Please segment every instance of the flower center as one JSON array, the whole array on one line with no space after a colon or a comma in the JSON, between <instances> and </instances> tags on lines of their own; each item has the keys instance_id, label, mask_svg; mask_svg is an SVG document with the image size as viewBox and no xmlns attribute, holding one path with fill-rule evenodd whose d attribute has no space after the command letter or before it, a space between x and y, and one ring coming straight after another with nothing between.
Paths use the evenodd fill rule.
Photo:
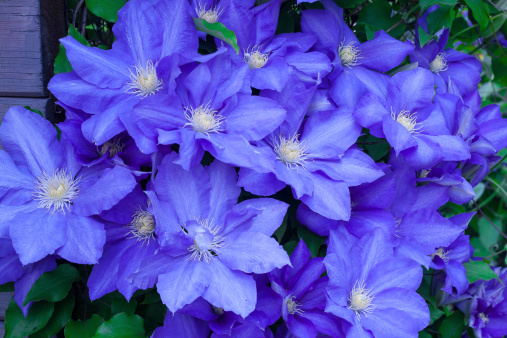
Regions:
<instances>
[{"instance_id":1,"label":"flower center","mask_svg":"<svg viewBox=\"0 0 507 338\"><path fill-rule=\"evenodd\" d=\"M445 256L451 252L451 250L447 251L443 250L445 249L441 247L435 253L431 255L432 259L436 256L440 257L446 264L449 262L449 258Z\"/></svg>"},{"instance_id":2,"label":"flower center","mask_svg":"<svg viewBox=\"0 0 507 338\"><path fill-rule=\"evenodd\" d=\"M222 315L224 313L224 309L220 307L217 307L212 305L213 312L218 315Z\"/></svg>"},{"instance_id":3,"label":"flower center","mask_svg":"<svg viewBox=\"0 0 507 338\"><path fill-rule=\"evenodd\" d=\"M223 10L219 10L218 7L208 9L207 11L204 4L204 6L200 4L199 5L196 9L196 13L197 13L199 19L203 19L210 24L218 22L219 20L220 15L222 14Z\"/></svg>"},{"instance_id":4,"label":"flower center","mask_svg":"<svg viewBox=\"0 0 507 338\"><path fill-rule=\"evenodd\" d=\"M217 133L222 130L220 128L224 119L225 118L217 113L219 112L210 108L208 103L206 106L202 105L197 108L185 107L185 117L189 122L184 125L185 126L189 125L197 132L205 134L209 137L209 133L213 132Z\"/></svg>"},{"instance_id":5,"label":"flower center","mask_svg":"<svg viewBox=\"0 0 507 338\"><path fill-rule=\"evenodd\" d=\"M133 215L131 223L128 225L131 230L128 234L133 236L129 238L137 238L137 241L149 242L150 239L154 238L155 235L154 230L155 226L155 222L153 216L150 212L140 209Z\"/></svg>"},{"instance_id":6,"label":"flower center","mask_svg":"<svg viewBox=\"0 0 507 338\"><path fill-rule=\"evenodd\" d=\"M197 260L201 261L203 260L209 263L212 259L220 254L220 249L226 246L225 238L218 234L222 228L217 225L213 226L210 220L204 219L200 221L198 219L189 221L186 224L184 230L188 237L193 238L194 244L188 247L187 250L192 254L187 260Z\"/></svg>"},{"instance_id":7,"label":"flower center","mask_svg":"<svg viewBox=\"0 0 507 338\"><path fill-rule=\"evenodd\" d=\"M364 283L360 283L359 284L357 280L352 290L349 297L349 304L348 308L354 311L358 320L360 320L360 314L364 314L366 316L367 313L372 313L375 309L375 305L371 304L374 297L370 295L371 290L366 290Z\"/></svg>"},{"instance_id":8,"label":"flower center","mask_svg":"<svg viewBox=\"0 0 507 338\"><path fill-rule=\"evenodd\" d=\"M356 47L354 46L355 42L351 42L347 45L344 45L344 42L342 42L338 50L339 55L342 65L347 67L350 68L352 67L361 64L357 61L361 58L360 54L360 50Z\"/></svg>"},{"instance_id":9,"label":"flower center","mask_svg":"<svg viewBox=\"0 0 507 338\"><path fill-rule=\"evenodd\" d=\"M138 96L146 97L155 93L162 88L163 81L158 79L155 65L153 64L151 60L148 60L145 68L140 64L137 66L135 66L135 75L130 69L130 77L131 81L126 84L128 88L126 92L134 94Z\"/></svg>"},{"instance_id":10,"label":"flower center","mask_svg":"<svg viewBox=\"0 0 507 338\"><path fill-rule=\"evenodd\" d=\"M445 53L441 53L436 56L436 57L430 64L430 70L434 73L438 73L442 71L446 71L448 69L447 62L445 58Z\"/></svg>"},{"instance_id":11,"label":"flower center","mask_svg":"<svg viewBox=\"0 0 507 338\"><path fill-rule=\"evenodd\" d=\"M307 159L307 146L305 141L301 142L299 140L299 135L295 134L292 138L285 139L281 134L278 139L273 141L274 149L275 153L278 154L276 158L286 164L288 168L294 169L302 165L303 169Z\"/></svg>"},{"instance_id":12,"label":"flower center","mask_svg":"<svg viewBox=\"0 0 507 338\"><path fill-rule=\"evenodd\" d=\"M422 126L416 121L416 113L409 113L408 111L402 110L397 115L393 112L391 112L391 116L395 121L399 123L404 127L411 133L418 133Z\"/></svg>"},{"instance_id":13,"label":"flower center","mask_svg":"<svg viewBox=\"0 0 507 338\"><path fill-rule=\"evenodd\" d=\"M244 52L244 62L248 64L250 69L255 69L262 68L268 61L269 57L269 53L264 54L259 51L259 47L258 46L256 50L254 46L250 52L248 52L248 50Z\"/></svg>"},{"instance_id":14,"label":"flower center","mask_svg":"<svg viewBox=\"0 0 507 338\"><path fill-rule=\"evenodd\" d=\"M301 314L305 311L299 308L302 306L298 303L299 302L294 301L295 296L290 296L286 301L287 305L288 313L293 315L296 314Z\"/></svg>"},{"instance_id":15,"label":"flower center","mask_svg":"<svg viewBox=\"0 0 507 338\"><path fill-rule=\"evenodd\" d=\"M79 189L78 184L81 178L74 179L72 173L67 173L65 169L57 169L51 177L44 172L42 177L37 177L37 181L35 191L33 195L35 200L39 200L38 208L42 208L49 209L53 206L53 211L60 211L65 212L65 208L70 211L70 207L73 200L79 195Z\"/></svg>"},{"instance_id":16,"label":"flower center","mask_svg":"<svg viewBox=\"0 0 507 338\"><path fill-rule=\"evenodd\" d=\"M106 142L102 145L98 151L101 156L105 154L107 152L109 152L109 156L110 158L114 157L117 153L122 151L125 145L121 142L119 138L116 138Z\"/></svg>"},{"instance_id":17,"label":"flower center","mask_svg":"<svg viewBox=\"0 0 507 338\"><path fill-rule=\"evenodd\" d=\"M479 317L483 322L485 324L489 323L489 319L485 313L479 313Z\"/></svg>"}]
</instances>

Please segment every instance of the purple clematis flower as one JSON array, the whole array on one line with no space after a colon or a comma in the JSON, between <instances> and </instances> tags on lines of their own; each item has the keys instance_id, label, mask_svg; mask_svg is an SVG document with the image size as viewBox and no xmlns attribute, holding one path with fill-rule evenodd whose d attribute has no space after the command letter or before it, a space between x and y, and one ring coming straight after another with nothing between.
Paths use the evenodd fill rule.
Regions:
<instances>
[{"instance_id":1,"label":"purple clematis flower","mask_svg":"<svg viewBox=\"0 0 507 338\"><path fill-rule=\"evenodd\" d=\"M401 154L413 169L429 169L442 160L451 161L458 161L470 159L470 149L460 136L450 135L449 131L445 129L445 124L436 123L443 120L443 114L440 105L433 105L432 100L434 96L433 79L430 71L420 68L398 73L390 79L387 89L388 94L384 99L371 94L365 95L358 104L357 108L354 113L357 120L363 127L368 128L375 137L385 137L394 149L397 155Z\"/></svg>"},{"instance_id":2,"label":"purple clematis flower","mask_svg":"<svg viewBox=\"0 0 507 338\"><path fill-rule=\"evenodd\" d=\"M313 49L326 54L332 62L334 68L333 72L329 77L333 81L330 90L330 96L338 106L345 106L354 107L360 98L368 92L383 98L386 94L386 87L389 77L379 72L386 72L397 66L413 51L414 47L411 42L402 42L391 37L383 31L378 31L373 39L361 44L343 20L343 9L339 8L332 0L322 0L325 10L316 9L303 11L301 25L303 32L312 33L319 38Z\"/></svg>"},{"instance_id":3,"label":"purple clematis flower","mask_svg":"<svg viewBox=\"0 0 507 338\"><path fill-rule=\"evenodd\" d=\"M129 2L118 12L119 18L113 29L116 40L111 50L85 47L69 35L61 40L73 69L72 72L55 75L47 86L59 100L70 107L80 109L93 116L82 124L83 135L91 142L100 146L127 129L133 129L132 122L128 120L130 109L139 101L160 91L170 91L173 85L173 78L178 75L172 55L179 53L196 53L198 46L198 40L196 30L189 13L189 3L185 0L172 1L162 0L155 3L151 1L138 0Z\"/></svg>"},{"instance_id":4,"label":"purple clematis flower","mask_svg":"<svg viewBox=\"0 0 507 338\"><path fill-rule=\"evenodd\" d=\"M291 256L291 261L292 267L285 267L281 269L276 269L268 274L272 287L279 296L279 302L282 303L281 311L282 317L290 332L296 337L309 338L317 336L317 331L333 337L337 337L342 335L340 322L336 317L331 314L323 312L326 306L325 292L328 281L328 277L321 277L325 271L325 267L323 263L323 258L319 257L310 259L310 252L303 240L300 240Z\"/></svg>"},{"instance_id":5,"label":"purple clematis flower","mask_svg":"<svg viewBox=\"0 0 507 338\"><path fill-rule=\"evenodd\" d=\"M281 303L278 295L270 288L257 280L257 301L255 310L244 319L239 315L234 313L212 305L202 298L198 298L193 302L183 307L179 312L180 313L191 315L195 317L209 322L209 326L213 333L212 337L219 337L223 335L230 336L236 331L235 327L242 324L251 324L256 327L258 332L265 331L267 326L273 324L279 319L281 311Z\"/></svg>"},{"instance_id":6,"label":"purple clematis flower","mask_svg":"<svg viewBox=\"0 0 507 338\"><path fill-rule=\"evenodd\" d=\"M152 338L179 337L208 338L210 335L210 330L207 322L189 315L178 312L174 314L170 313L166 315L163 326L157 328L152 334Z\"/></svg>"},{"instance_id":7,"label":"purple clematis flower","mask_svg":"<svg viewBox=\"0 0 507 338\"><path fill-rule=\"evenodd\" d=\"M457 51L453 49L445 49L449 36L449 29L445 29L441 31L437 40L432 40L421 47L417 46L410 56L411 62L418 62L419 67L422 67L431 71L433 75L434 81L438 92L447 92L448 83L452 81L456 85L463 96L467 96L477 89L480 79L480 75L482 71L482 65L474 56Z\"/></svg>"},{"instance_id":8,"label":"purple clematis flower","mask_svg":"<svg viewBox=\"0 0 507 338\"><path fill-rule=\"evenodd\" d=\"M268 137L257 143L258 148L264 150L258 157L264 163L271 163L272 171L268 173L262 173L246 168L241 169L238 184L254 194L268 196L284 188L287 184L291 186L294 196L314 211L328 218L336 220L348 220L350 216L350 203L349 186L355 186L365 182L371 182L384 174L371 158L358 149L352 147L361 131L359 125L353 120L351 109L344 107L334 110L313 113L308 119L303 119L315 88L307 88L294 76L281 94L273 91L260 93L279 101L285 109L291 113L280 127ZM293 93L298 93L296 100Z\"/></svg>"},{"instance_id":9,"label":"purple clematis flower","mask_svg":"<svg viewBox=\"0 0 507 338\"><path fill-rule=\"evenodd\" d=\"M226 53L217 55L207 62L190 66L177 78L176 95L158 95L142 100L133 110L133 120L145 136L150 139L154 145L158 143L163 145L178 144L180 156L177 160L186 170L190 170L199 164L205 151L209 152L216 158L223 162L237 166L253 168L265 172L271 168L260 160L259 151L248 142L262 139L280 125L287 113L275 102L265 97L251 96L250 87L247 93L243 92L243 83L245 72L235 67Z\"/></svg>"},{"instance_id":10,"label":"purple clematis flower","mask_svg":"<svg viewBox=\"0 0 507 338\"><path fill-rule=\"evenodd\" d=\"M3 175L0 179L0 236L9 235L15 250L24 265L37 262L47 256L55 253L71 262L83 264L95 264L101 256L106 237L103 225L91 216L111 208L134 188L136 182L129 170L118 166L98 165L87 168L77 163L70 144L57 140L57 133L51 123L34 113L20 107L13 107L7 112L0 127L0 138L5 151L0 152L1 163Z\"/></svg>"},{"instance_id":11,"label":"purple clematis flower","mask_svg":"<svg viewBox=\"0 0 507 338\"><path fill-rule=\"evenodd\" d=\"M257 294L255 281L251 273L262 274L290 263L286 253L271 236L281 223L287 209L287 204L270 199L258 199L245 201L236 205L240 190L236 185L237 175L233 167L216 161L206 169L200 166L189 172L172 163L177 154L171 154L166 156L159 167L158 173L153 183L154 190L147 192L153 207L153 212L157 226L157 237L161 245L160 252L156 255L146 259L140 270L129 278L136 287L143 288L152 287L155 283L162 300L173 314L200 296L213 305L235 313L245 318L255 309Z\"/></svg>"},{"instance_id":12,"label":"purple clematis flower","mask_svg":"<svg viewBox=\"0 0 507 338\"><path fill-rule=\"evenodd\" d=\"M347 336L368 337L417 337L419 331L426 327L430 320L428 307L423 299L416 291L422 279L422 270L420 266L410 259L393 256L392 245L381 229L376 229L359 240L348 233L345 228L341 227L330 232L330 242L327 255L324 261L329 278L327 289L327 302L326 311L344 319L342 327Z\"/></svg>"},{"instance_id":13,"label":"purple clematis flower","mask_svg":"<svg viewBox=\"0 0 507 338\"><path fill-rule=\"evenodd\" d=\"M153 212L148 199L138 184L132 192L111 209L103 212L100 216L106 223L107 242L103 254L98 263L94 266L87 283L89 290L89 296L92 301L99 298L108 293L118 289L121 294L129 301L137 288L125 280L140 268L144 261L154 255L159 248L155 230L156 226Z\"/></svg>"}]
</instances>

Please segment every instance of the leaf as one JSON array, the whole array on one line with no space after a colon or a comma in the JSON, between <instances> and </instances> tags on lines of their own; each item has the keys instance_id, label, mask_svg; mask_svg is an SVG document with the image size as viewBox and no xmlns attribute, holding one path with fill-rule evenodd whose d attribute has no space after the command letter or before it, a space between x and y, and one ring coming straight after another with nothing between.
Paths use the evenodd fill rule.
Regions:
<instances>
[{"instance_id":1,"label":"leaf","mask_svg":"<svg viewBox=\"0 0 507 338\"><path fill-rule=\"evenodd\" d=\"M431 36L444 27L448 28L452 27L452 23L455 15L453 10L454 6L445 5L441 5L437 10L431 13L427 16L427 20L429 33Z\"/></svg>"},{"instance_id":2,"label":"leaf","mask_svg":"<svg viewBox=\"0 0 507 338\"><path fill-rule=\"evenodd\" d=\"M483 0L465 0L466 5L469 7L475 20L479 23L480 27L483 29L488 25L489 21L489 7L485 5L482 1Z\"/></svg>"},{"instance_id":3,"label":"leaf","mask_svg":"<svg viewBox=\"0 0 507 338\"><path fill-rule=\"evenodd\" d=\"M342 8L354 8L358 6L366 0L334 0L337 5Z\"/></svg>"},{"instance_id":4,"label":"leaf","mask_svg":"<svg viewBox=\"0 0 507 338\"><path fill-rule=\"evenodd\" d=\"M449 338L459 338L461 337L465 327L465 319L463 313L459 311L455 311L452 315L446 318L442 323L439 329L439 333L440 333L442 337Z\"/></svg>"},{"instance_id":5,"label":"leaf","mask_svg":"<svg viewBox=\"0 0 507 338\"><path fill-rule=\"evenodd\" d=\"M398 24L402 18L400 14L397 14L392 17L391 16L393 9L391 5L385 0L373 0L371 4L366 5L360 12L358 22L370 26L376 30L381 30L390 31L387 33L396 38L402 35L406 29L404 23Z\"/></svg>"},{"instance_id":6,"label":"leaf","mask_svg":"<svg viewBox=\"0 0 507 338\"><path fill-rule=\"evenodd\" d=\"M0 285L0 292L13 292L14 290L14 282L7 282L7 283Z\"/></svg>"},{"instance_id":7,"label":"leaf","mask_svg":"<svg viewBox=\"0 0 507 338\"><path fill-rule=\"evenodd\" d=\"M300 238L302 238L307 246L311 253L312 257L317 257L318 255L319 250L322 244L325 242L326 238L318 235L312 232L305 227L300 225L297 228L297 233Z\"/></svg>"},{"instance_id":8,"label":"leaf","mask_svg":"<svg viewBox=\"0 0 507 338\"><path fill-rule=\"evenodd\" d=\"M453 5L457 3L457 0L421 0L419 1L421 12L425 11L426 9L436 4L447 5Z\"/></svg>"},{"instance_id":9,"label":"leaf","mask_svg":"<svg viewBox=\"0 0 507 338\"><path fill-rule=\"evenodd\" d=\"M119 313L124 312L128 314L134 314L135 310L137 306L137 302L135 299L131 299L129 303L124 297L118 299L114 299L111 304L111 314L114 315Z\"/></svg>"},{"instance_id":10,"label":"leaf","mask_svg":"<svg viewBox=\"0 0 507 338\"><path fill-rule=\"evenodd\" d=\"M473 283L478 280L483 280L488 281L492 279L498 278L498 277L491 268L489 264L483 261L471 261L463 264L466 270L467 279L469 283Z\"/></svg>"},{"instance_id":11,"label":"leaf","mask_svg":"<svg viewBox=\"0 0 507 338\"><path fill-rule=\"evenodd\" d=\"M507 57L505 56L500 56L502 57L498 57L492 58L492 68L494 76L495 81L498 81L504 85L507 85Z\"/></svg>"},{"instance_id":12,"label":"leaf","mask_svg":"<svg viewBox=\"0 0 507 338\"><path fill-rule=\"evenodd\" d=\"M125 4L127 0L86 0L86 5L91 12L96 15L108 21L113 23L118 21L118 12Z\"/></svg>"},{"instance_id":13,"label":"leaf","mask_svg":"<svg viewBox=\"0 0 507 338\"><path fill-rule=\"evenodd\" d=\"M64 73L72 71L73 69L67 57L65 47L60 42L59 49L59 53L55 59L54 66L54 74ZM84 45L90 47L90 45L86 39L77 31L73 25L70 25L69 28L68 35L72 36L79 42Z\"/></svg>"},{"instance_id":14,"label":"leaf","mask_svg":"<svg viewBox=\"0 0 507 338\"><path fill-rule=\"evenodd\" d=\"M293 253L294 249L297 247L298 243L298 241L289 241L283 245L284 250L286 251L289 256Z\"/></svg>"},{"instance_id":15,"label":"leaf","mask_svg":"<svg viewBox=\"0 0 507 338\"><path fill-rule=\"evenodd\" d=\"M439 309L432 304L429 304L430 316L430 325L434 323L437 320L444 315L445 312Z\"/></svg>"},{"instance_id":16,"label":"leaf","mask_svg":"<svg viewBox=\"0 0 507 338\"><path fill-rule=\"evenodd\" d=\"M54 303L44 302L39 302L32 304L26 318L24 316L21 310L12 298L11 300L5 314L5 334L4 338L14 337L13 338L25 337L42 329L48 322L52 315L54 310Z\"/></svg>"},{"instance_id":17,"label":"leaf","mask_svg":"<svg viewBox=\"0 0 507 338\"><path fill-rule=\"evenodd\" d=\"M99 315L93 314L91 318L87 319L84 323L80 320L76 321L72 320L72 319L68 321L66 326L64 332L65 337L80 338L90 338L94 336L98 328L104 321Z\"/></svg>"},{"instance_id":18,"label":"leaf","mask_svg":"<svg viewBox=\"0 0 507 338\"><path fill-rule=\"evenodd\" d=\"M53 271L43 273L40 278L36 281L27 295L24 302L24 305L31 301L45 300L53 302L59 301L65 298L71 287L73 282L80 279L80 275L76 268L68 264L60 265Z\"/></svg>"},{"instance_id":19,"label":"leaf","mask_svg":"<svg viewBox=\"0 0 507 338\"><path fill-rule=\"evenodd\" d=\"M428 333L424 331L420 331L418 337L421 338L432 338L431 334Z\"/></svg>"},{"instance_id":20,"label":"leaf","mask_svg":"<svg viewBox=\"0 0 507 338\"><path fill-rule=\"evenodd\" d=\"M41 330L30 336L30 338L40 338L45 337L49 338L61 331L71 317L74 307L75 301L75 297L74 293L70 293L65 299L55 304L54 311L52 316L48 322Z\"/></svg>"},{"instance_id":21,"label":"leaf","mask_svg":"<svg viewBox=\"0 0 507 338\"><path fill-rule=\"evenodd\" d=\"M218 38L222 40L232 46L235 50L237 55L239 53L239 47L237 43L237 39L235 33L227 28L226 26L219 22L213 23L209 23L203 19L193 18L194 22L196 26L197 30L201 31Z\"/></svg>"},{"instance_id":22,"label":"leaf","mask_svg":"<svg viewBox=\"0 0 507 338\"><path fill-rule=\"evenodd\" d=\"M142 318L137 315L129 315L125 313L121 313L114 316L109 320L105 322L98 328L94 338L106 338L137 337L144 337L145 333L144 326L144 322Z\"/></svg>"}]
</instances>

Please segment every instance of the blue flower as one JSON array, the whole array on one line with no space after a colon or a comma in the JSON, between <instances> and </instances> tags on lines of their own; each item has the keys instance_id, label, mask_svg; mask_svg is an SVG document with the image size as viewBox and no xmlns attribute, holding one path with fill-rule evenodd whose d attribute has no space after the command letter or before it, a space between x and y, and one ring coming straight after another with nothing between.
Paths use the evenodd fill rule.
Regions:
<instances>
[{"instance_id":1,"label":"blue flower","mask_svg":"<svg viewBox=\"0 0 507 338\"><path fill-rule=\"evenodd\" d=\"M127 129L131 131L135 128L130 120L130 110L140 100L160 92L169 91L172 86L173 80L179 73L176 69L172 55L179 53L196 53L198 45L197 33L189 13L190 9L187 0L159 1L155 4L148 1L137 0L128 2L119 12L119 18L113 29L116 40L111 50L85 47L69 35L60 41L65 47L68 58L73 68L72 72L55 75L47 86L59 100L70 107L80 109L93 116L82 124L83 134L90 142L101 145Z\"/></svg>"},{"instance_id":2,"label":"blue flower","mask_svg":"<svg viewBox=\"0 0 507 338\"><path fill-rule=\"evenodd\" d=\"M326 301L325 292L328 281L328 277L321 277L325 271L325 267L323 263L323 258L319 257L310 259L310 252L303 240L300 240L291 256L291 261L292 267L287 266L281 269L276 269L268 274L272 288L279 294L279 302L282 303L282 317L290 332L297 337L316 337L318 332L334 337L342 336L340 320L333 315L324 312L326 305Z\"/></svg>"},{"instance_id":3,"label":"blue flower","mask_svg":"<svg viewBox=\"0 0 507 338\"><path fill-rule=\"evenodd\" d=\"M157 236L161 246L160 253L145 260L141 268L129 279L139 288L152 287L156 282L158 291L163 301L173 313L200 297L217 307L234 312L244 318L254 310L256 305L256 285L251 273L259 274L266 273L290 263L286 253L271 236L281 223L287 208L287 204L269 199L248 200L236 205L240 190L236 185L237 175L233 167L216 161L206 169L200 166L189 172L172 163L175 159L176 154L170 154L164 158L153 184L154 190L147 193L153 206L153 215L155 216Z\"/></svg>"},{"instance_id":4,"label":"blue flower","mask_svg":"<svg viewBox=\"0 0 507 338\"><path fill-rule=\"evenodd\" d=\"M392 245L381 229L376 229L360 239L350 235L344 228L340 227L330 233L330 242L327 255L324 261L329 277L327 292L328 299L326 311L344 319L343 329L347 336L366 336L370 333L376 337L417 337L419 331L428 325L430 319L428 307L423 299L416 291L422 279L422 270L420 266L410 259L399 257L393 257Z\"/></svg>"},{"instance_id":5,"label":"blue flower","mask_svg":"<svg viewBox=\"0 0 507 338\"><path fill-rule=\"evenodd\" d=\"M0 179L0 212L3 216L0 221L0 235L9 234L14 248L20 260L24 265L36 262L49 255L56 254L72 262L86 264L95 264L100 257L105 239L105 232L101 223L90 216L95 215L112 207L135 187L135 180L129 170L118 166L98 165L91 167L82 167L76 161L70 144L58 141L55 128L46 120L34 113L20 107L13 107L7 112L0 128L0 138L6 151L1 151L0 156L3 175Z\"/></svg>"}]
</instances>

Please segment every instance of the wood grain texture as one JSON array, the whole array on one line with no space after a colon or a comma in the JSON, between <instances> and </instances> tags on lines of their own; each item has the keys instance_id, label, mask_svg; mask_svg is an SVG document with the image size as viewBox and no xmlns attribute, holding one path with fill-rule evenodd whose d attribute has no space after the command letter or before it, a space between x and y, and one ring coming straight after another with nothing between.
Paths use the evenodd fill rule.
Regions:
<instances>
[{"instance_id":1,"label":"wood grain texture","mask_svg":"<svg viewBox=\"0 0 507 338\"><path fill-rule=\"evenodd\" d=\"M47 83L52 75L53 63L58 51L58 39L65 36L66 28L65 21L64 0L0 0L0 53L0 96L31 97L48 97Z\"/></svg>"}]
</instances>

